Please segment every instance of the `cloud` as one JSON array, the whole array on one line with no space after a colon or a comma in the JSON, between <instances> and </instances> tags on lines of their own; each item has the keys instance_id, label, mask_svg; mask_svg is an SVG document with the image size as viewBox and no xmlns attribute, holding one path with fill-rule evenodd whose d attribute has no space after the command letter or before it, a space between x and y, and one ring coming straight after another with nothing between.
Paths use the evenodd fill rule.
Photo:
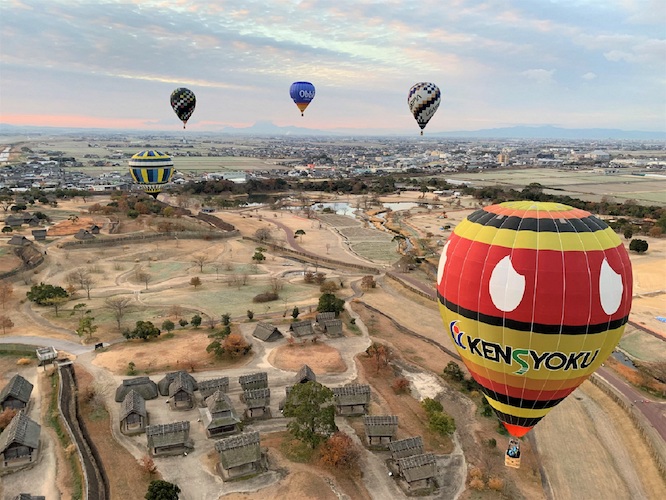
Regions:
<instances>
[{"instance_id":1,"label":"cloud","mask_svg":"<svg viewBox=\"0 0 666 500\"><path fill-rule=\"evenodd\" d=\"M597 78L597 75L593 72L588 72L584 74L583 74L581 78L584 80L589 81L593 80Z\"/></svg>"},{"instance_id":2,"label":"cloud","mask_svg":"<svg viewBox=\"0 0 666 500\"><path fill-rule=\"evenodd\" d=\"M553 76L556 70L535 69L531 69L522 72L521 74L526 77L530 80L534 81L541 85L548 84L553 82Z\"/></svg>"}]
</instances>

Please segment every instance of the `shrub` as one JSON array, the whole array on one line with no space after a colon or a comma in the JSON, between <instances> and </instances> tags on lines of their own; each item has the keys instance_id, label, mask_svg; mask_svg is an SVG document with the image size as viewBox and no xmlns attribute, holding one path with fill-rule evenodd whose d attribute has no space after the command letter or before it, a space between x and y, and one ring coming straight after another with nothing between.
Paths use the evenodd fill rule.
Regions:
<instances>
[{"instance_id":1,"label":"shrub","mask_svg":"<svg viewBox=\"0 0 666 500\"><path fill-rule=\"evenodd\" d=\"M496 448L497 446L497 442L495 438L491 438L487 440L487 444L489 448Z\"/></svg>"},{"instance_id":2,"label":"shrub","mask_svg":"<svg viewBox=\"0 0 666 500\"><path fill-rule=\"evenodd\" d=\"M340 432L336 432L322 445L320 461L323 465L335 468L350 470L356 470L359 457L359 452L356 446L352 440L347 434Z\"/></svg>"},{"instance_id":3,"label":"shrub","mask_svg":"<svg viewBox=\"0 0 666 500\"><path fill-rule=\"evenodd\" d=\"M431 398L425 398L421 403L421 405L429 416L432 413L438 412L442 412L443 408L442 404L438 401Z\"/></svg>"},{"instance_id":4,"label":"shrub","mask_svg":"<svg viewBox=\"0 0 666 500\"><path fill-rule=\"evenodd\" d=\"M28 358L21 358L17 360L17 365L18 365L22 366L31 364L32 360Z\"/></svg>"},{"instance_id":5,"label":"shrub","mask_svg":"<svg viewBox=\"0 0 666 500\"><path fill-rule=\"evenodd\" d=\"M408 392L410 385L409 381L406 378L402 377L398 377L400 378L396 378L392 384L392 388L394 392L399 394Z\"/></svg>"},{"instance_id":6,"label":"shrub","mask_svg":"<svg viewBox=\"0 0 666 500\"><path fill-rule=\"evenodd\" d=\"M157 468L152 458L148 455L144 455L139 461L139 465L142 471L147 474L153 474L157 472Z\"/></svg>"},{"instance_id":7,"label":"shrub","mask_svg":"<svg viewBox=\"0 0 666 500\"><path fill-rule=\"evenodd\" d=\"M279 297L277 293L273 292L265 292L255 296L252 300L255 303L262 303L277 300Z\"/></svg>"},{"instance_id":8,"label":"shrub","mask_svg":"<svg viewBox=\"0 0 666 500\"><path fill-rule=\"evenodd\" d=\"M488 481L488 487L493 490L497 491L501 491L504 487L504 480L500 478L496 477L490 477Z\"/></svg>"},{"instance_id":9,"label":"shrub","mask_svg":"<svg viewBox=\"0 0 666 500\"><path fill-rule=\"evenodd\" d=\"M470 488L479 491L481 491L485 489L485 485L482 479L478 478L475 478L471 480L469 484Z\"/></svg>"}]
</instances>

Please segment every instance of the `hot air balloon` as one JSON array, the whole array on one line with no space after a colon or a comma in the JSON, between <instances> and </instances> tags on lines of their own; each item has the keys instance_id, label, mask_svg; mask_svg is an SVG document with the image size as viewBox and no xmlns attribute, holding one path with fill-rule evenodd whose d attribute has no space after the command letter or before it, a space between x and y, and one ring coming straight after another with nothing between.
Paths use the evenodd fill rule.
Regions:
<instances>
[{"instance_id":1,"label":"hot air balloon","mask_svg":"<svg viewBox=\"0 0 666 500\"><path fill-rule=\"evenodd\" d=\"M301 112L302 117L305 110L308 106L315 96L315 88L312 83L303 81L297 81L292 84L290 88L290 96Z\"/></svg>"},{"instance_id":2,"label":"hot air balloon","mask_svg":"<svg viewBox=\"0 0 666 500\"><path fill-rule=\"evenodd\" d=\"M408 96L408 102L409 108L421 129L421 135L423 135L423 130L438 108L441 100L441 93L439 88L434 83L424 82L420 82L411 87Z\"/></svg>"},{"instance_id":3,"label":"hot air balloon","mask_svg":"<svg viewBox=\"0 0 666 500\"><path fill-rule=\"evenodd\" d=\"M631 308L632 292L632 272L628 254L616 233L602 221L588 212L558 203L525 201L515 201L486 207L471 214L456 227L443 249L438 267L437 286L439 305L445 328L472 377L479 383L488 402L510 434L517 438L522 437L554 407L572 392L605 361L621 338Z\"/></svg>"},{"instance_id":4,"label":"hot air balloon","mask_svg":"<svg viewBox=\"0 0 666 500\"><path fill-rule=\"evenodd\" d=\"M171 106L178 117L183 123L183 129L194 111L196 104L196 98L194 93L190 90L186 88L178 88L171 93L170 100Z\"/></svg>"},{"instance_id":5,"label":"hot air balloon","mask_svg":"<svg viewBox=\"0 0 666 500\"><path fill-rule=\"evenodd\" d=\"M139 188L150 194L156 199L163 186L171 180L174 172L173 161L169 155L153 150L147 150L134 154L129 161L129 168L133 181L138 184Z\"/></svg>"}]
</instances>

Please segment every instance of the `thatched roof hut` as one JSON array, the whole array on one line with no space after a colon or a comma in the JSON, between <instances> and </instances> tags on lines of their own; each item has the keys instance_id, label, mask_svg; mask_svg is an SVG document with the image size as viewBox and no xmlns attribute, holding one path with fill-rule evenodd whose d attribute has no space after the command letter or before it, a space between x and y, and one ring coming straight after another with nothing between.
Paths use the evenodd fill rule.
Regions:
<instances>
[{"instance_id":1,"label":"thatched roof hut","mask_svg":"<svg viewBox=\"0 0 666 500\"><path fill-rule=\"evenodd\" d=\"M175 378L179 377L183 377L189 381L192 390L198 390L198 384L195 378L183 370L179 370L181 371L171 372L166 374L165 377L158 382L158 388L160 395L165 396L169 396L169 387Z\"/></svg>"},{"instance_id":2,"label":"thatched roof hut","mask_svg":"<svg viewBox=\"0 0 666 500\"><path fill-rule=\"evenodd\" d=\"M291 324L289 329L291 332L293 337L302 337L314 334L314 331L311 320L303 320L305 321L295 322Z\"/></svg>"},{"instance_id":3,"label":"thatched roof hut","mask_svg":"<svg viewBox=\"0 0 666 500\"><path fill-rule=\"evenodd\" d=\"M331 320L335 319L335 312L321 312L316 315L316 321L319 325L325 321Z\"/></svg>"},{"instance_id":4,"label":"thatched roof hut","mask_svg":"<svg viewBox=\"0 0 666 500\"><path fill-rule=\"evenodd\" d=\"M221 377L213 379L200 381L198 383L199 392L204 400L218 390L225 393L228 392L229 384L229 377Z\"/></svg>"},{"instance_id":5,"label":"thatched roof hut","mask_svg":"<svg viewBox=\"0 0 666 500\"><path fill-rule=\"evenodd\" d=\"M363 414L367 412L371 397L371 389L369 385L365 384L351 384L341 387L332 388L335 400L335 405L339 413L348 415L355 414Z\"/></svg>"},{"instance_id":6,"label":"thatched roof hut","mask_svg":"<svg viewBox=\"0 0 666 500\"><path fill-rule=\"evenodd\" d=\"M172 454L178 454L192 447L189 441L190 421L181 421L167 424L152 425L146 426L146 433L148 446L149 450L152 455Z\"/></svg>"},{"instance_id":7,"label":"thatched roof hut","mask_svg":"<svg viewBox=\"0 0 666 500\"><path fill-rule=\"evenodd\" d=\"M116 389L115 400L117 402L122 402L130 391L135 391L145 400L151 400L158 397L158 386L148 377L144 376L142 377L137 377L123 380L123 383Z\"/></svg>"},{"instance_id":8,"label":"thatched roof hut","mask_svg":"<svg viewBox=\"0 0 666 500\"><path fill-rule=\"evenodd\" d=\"M39 448L41 426L26 416L25 410L20 410L14 417L6 428L0 434L0 469L7 467L18 466L33 462L36 458Z\"/></svg>"},{"instance_id":9,"label":"thatched roof hut","mask_svg":"<svg viewBox=\"0 0 666 500\"><path fill-rule=\"evenodd\" d=\"M262 469L261 463L262 457L260 443L260 433L255 431L225 438L220 440L215 443L215 448L220 457L220 466L222 475L224 479L238 478L244 475L253 474Z\"/></svg>"},{"instance_id":10,"label":"thatched roof hut","mask_svg":"<svg viewBox=\"0 0 666 500\"><path fill-rule=\"evenodd\" d=\"M398 426L398 416L394 415L387 415L383 416L364 416L364 422L366 434L369 444L372 445L377 443L381 444L386 440L391 443L397 432Z\"/></svg>"},{"instance_id":11,"label":"thatched roof hut","mask_svg":"<svg viewBox=\"0 0 666 500\"><path fill-rule=\"evenodd\" d=\"M279 340L283 338L283 335L278 328L271 324L262 322L258 322L253 333L253 336L265 342L271 342Z\"/></svg>"},{"instance_id":12,"label":"thatched roof hut","mask_svg":"<svg viewBox=\"0 0 666 500\"><path fill-rule=\"evenodd\" d=\"M299 370L294 378L294 384L303 384L312 381L316 381L316 376L312 369L305 363Z\"/></svg>"},{"instance_id":13,"label":"thatched roof hut","mask_svg":"<svg viewBox=\"0 0 666 500\"><path fill-rule=\"evenodd\" d=\"M19 374L15 374L10 380L8 384L0 391L0 407L2 410L10 408L18 410L24 408L28 405L33 388L33 384L28 381Z\"/></svg>"},{"instance_id":14,"label":"thatched roof hut","mask_svg":"<svg viewBox=\"0 0 666 500\"><path fill-rule=\"evenodd\" d=\"M341 319L332 319L330 320L326 320L321 323L321 327L324 333L329 337L343 337L343 325Z\"/></svg>"}]
</instances>

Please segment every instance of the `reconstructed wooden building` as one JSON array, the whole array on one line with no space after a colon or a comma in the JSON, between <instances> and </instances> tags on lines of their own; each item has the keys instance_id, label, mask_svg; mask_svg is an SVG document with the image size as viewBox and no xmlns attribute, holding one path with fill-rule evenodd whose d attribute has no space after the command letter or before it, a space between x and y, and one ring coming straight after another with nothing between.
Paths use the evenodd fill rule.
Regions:
<instances>
[{"instance_id":1,"label":"reconstructed wooden building","mask_svg":"<svg viewBox=\"0 0 666 500\"><path fill-rule=\"evenodd\" d=\"M199 390L200 395L204 400L218 390L224 393L228 393L229 383L229 377L221 377L213 379L200 381L198 384Z\"/></svg>"},{"instance_id":2,"label":"reconstructed wooden building","mask_svg":"<svg viewBox=\"0 0 666 500\"><path fill-rule=\"evenodd\" d=\"M0 435L0 468L4 469L23 466L36 461L39 451L41 426L26 416L25 410L20 410L14 417L9 424Z\"/></svg>"},{"instance_id":3,"label":"reconstructed wooden building","mask_svg":"<svg viewBox=\"0 0 666 500\"><path fill-rule=\"evenodd\" d=\"M305 363L299 370L294 378L294 385L299 384L304 384L308 382L312 381L316 382L316 375L310 367Z\"/></svg>"},{"instance_id":4,"label":"reconstructed wooden building","mask_svg":"<svg viewBox=\"0 0 666 500\"><path fill-rule=\"evenodd\" d=\"M245 416L249 418L270 417L270 388L263 388L261 389L256 389L245 391L241 396L241 401L246 405Z\"/></svg>"},{"instance_id":5,"label":"reconstructed wooden building","mask_svg":"<svg viewBox=\"0 0 666 500\"><path fill-rule=\"evenodd\" d=\"M337 414L344 415L365 415L368 411L371 398L371 389L369 385L363 384L352 384L341 387L331 388L334 395Z\"/></svg>"},{"instance_id":6,"label":"reconstructed wooden building","mask_svg":"<svg viewBox=\"0 0 666 500\"><path fill-rule=\"evenodd\" d=\"M177 372L171 381L168 394L169 398L169 405L172 410L186 410L194 408L195 402L194 390L191 376L187 377L185 372Z\"/></svg>"},{"instance_id":7,"label":"reconstructed wooden building","mask_svg":"<svg viewBox=\"0 0 666 500\"><path fill-rule=\"evenodd\" d=\"M148 377L137 377L123 380L122 384L116 389L115 398L115 402L123 402L130 391L134 391L140 395L145 400L151 400L158 397L158 389L157 384Z\"/></svg>"},{"instance_id":8,"label":"reconstructed wooden building","mask_svg":"<svg viewBox=\"0 0 666 500\"><path fill-rule=\"evenodd\" d=\"M417 436L395 441L388 444L389 451L391 452L391 456L394 461L403 458L415 455L420 455L424 453L423 441L421 436Z\"/></svg>"},{"instance_id":9,"label":"reconstructed wooden building","mask_svg":"<svg viewBox=\"0 0 666 500\"><path fill-rule=\"evenodd\" d=\"M163 396L169 396L169 389L171 384L176 377L186 378L189 381L190 385L194 391L198 390L198 384L195 378L184 370L179 370L181 371L171 372L166 374L163 379L160 380L157 385L158 385L159 394Z\"/></svg>"},{"instance_id":10,"label":"reconstructed wooden building","mask_svg":"<svg viewBox=\"0 0 666 500\"><path fill-rule=\"evenodd\" d=\"M208 437L212 437L238 433L240 420L237 416L230 399L226 394L220 391L217 391L205 400L206 406L201 410L201 420Z\"/></svg>"},{"instance_id":11,"label":"reconstructed wooden building","mask_svg":"<svg viewBox=\"0 0 666 500\"><path fill-rule=\"evenodd\" d=\"M268 377L267 372L252 373L254 374L244 375L239 377L239 383L243 391L252 390L250 389L268 388Z\"/></svg>"},{"instance_id":12,"label":"reconstructed wooden building","mask_svg":"<svg viewBox=\"0 0 666 500\"><path fill-rule=\"evenodd\" d=\"M193 448L193 445L189 438L190 425L189 421L183 421L166 424L154 425L146 426L146 431L147 443L149 451L152 456L171 455L183 454Z\"/></svg>"},{"instance_id":13,"label":"reconstructed wooden building","mask_svg":"<svg viewBox=\"0 0 666 500\"><path fill-rule=\"evenodd\" d=\"M259 432L251 432L225 438L220 440L215 443L215 448L219 455L220 460L218 465L218 469L224 481L225 480L234 479L260 472L264 469L260 444L260 437Z\"/></svg>"},{"instance_id":14,"label":"reconstructed wooden building","mask_svg":"<svg viewBox=\"0 0 666 500\"><path fill-rule=\"evenodd\" d=\"M365 416L364 419L365 430L369 445L373 446L378 445L385 445L394 440L398 427L398 416L393 415L387 416Z\"/></svg>"},{"instance_id":15,"label":"reconstructed wooden building","mask_svg":"<svg viewBox=\"0 0 666 500\"><path fill-rule=\"evenodd\" d=\"M327 320L321 323L320 327L324 334L325 334L329 337L343 337L343 328L341 319L333 319L331 320Z\"/></svg>"},{"instance_id":16,"label":"reconstructed wooden building","mask_svg":"<svg viewBox=\"0 0 666 500\"><path fill-rule=\"evenodd\" d=\"M122 402L119 416L120 422L120 429L123 434L138 434L144 432L148 422L148 417L144 398L137 391L130 390Z\"/></svg>"},{"instance_id":17,"label":"reconstructed wooden building","mask_svg":"<svg viewBox=\"0 0 666 500\"><path fill-rule=\"evenodd\" d=\"M295 322L291 324L289 330L294 338L299 338L307 336L314 335L314 331L312 323L310 320L305 320L303 321Z\"/></svg>"},{"instance_id":18,"label":"reconstructed wooden building","mask_svg":"<svg viewBox=\"0 0 666 500\"><path fill-rule=\"evenodd\" d=\"M19 374L15 374L4 388L0 392L0 407L2 411L9 408L17 410L23 409L27 407L29 403L31 393L33 389L33 384L28 381Z\"/></svg>"},{"instance_id":19,"label":"reconstructed wooden building","mask_svg":"<svg viewBox=\"0 0 666 500\"><path fill-rule=\"evenodd\" d=\"M397 466L401 477L407 483L409 491L419 490L432 487L434 478L436 477L437 469L436 459L434 454L420 454L402 458L397 460Z\"/></svg>"},{"instance_id":20,"label":"reconstructed wooden building","mask_svg":"<svg viewBox=\"0 0 666 500\"><path fill-rule=\"evenodd\" d=\"M256 338L261 340L265 342L271 342L279 340L283 338L283 335L278 328L271 324L263 322L258 322L252 335Z\"/></svg>"},{"instance_id":21,"label":"reconstructed wooden building","mask_svg":"<svg viewBox=\"0 0 666 500\"><path fill-rule=\"evenodd\" d=\"M40 366L48 363L52 363L56 359L58 354L56 349L52 345L47 347L36 348L36 353Z\"/></svg>"}]
</instances>

